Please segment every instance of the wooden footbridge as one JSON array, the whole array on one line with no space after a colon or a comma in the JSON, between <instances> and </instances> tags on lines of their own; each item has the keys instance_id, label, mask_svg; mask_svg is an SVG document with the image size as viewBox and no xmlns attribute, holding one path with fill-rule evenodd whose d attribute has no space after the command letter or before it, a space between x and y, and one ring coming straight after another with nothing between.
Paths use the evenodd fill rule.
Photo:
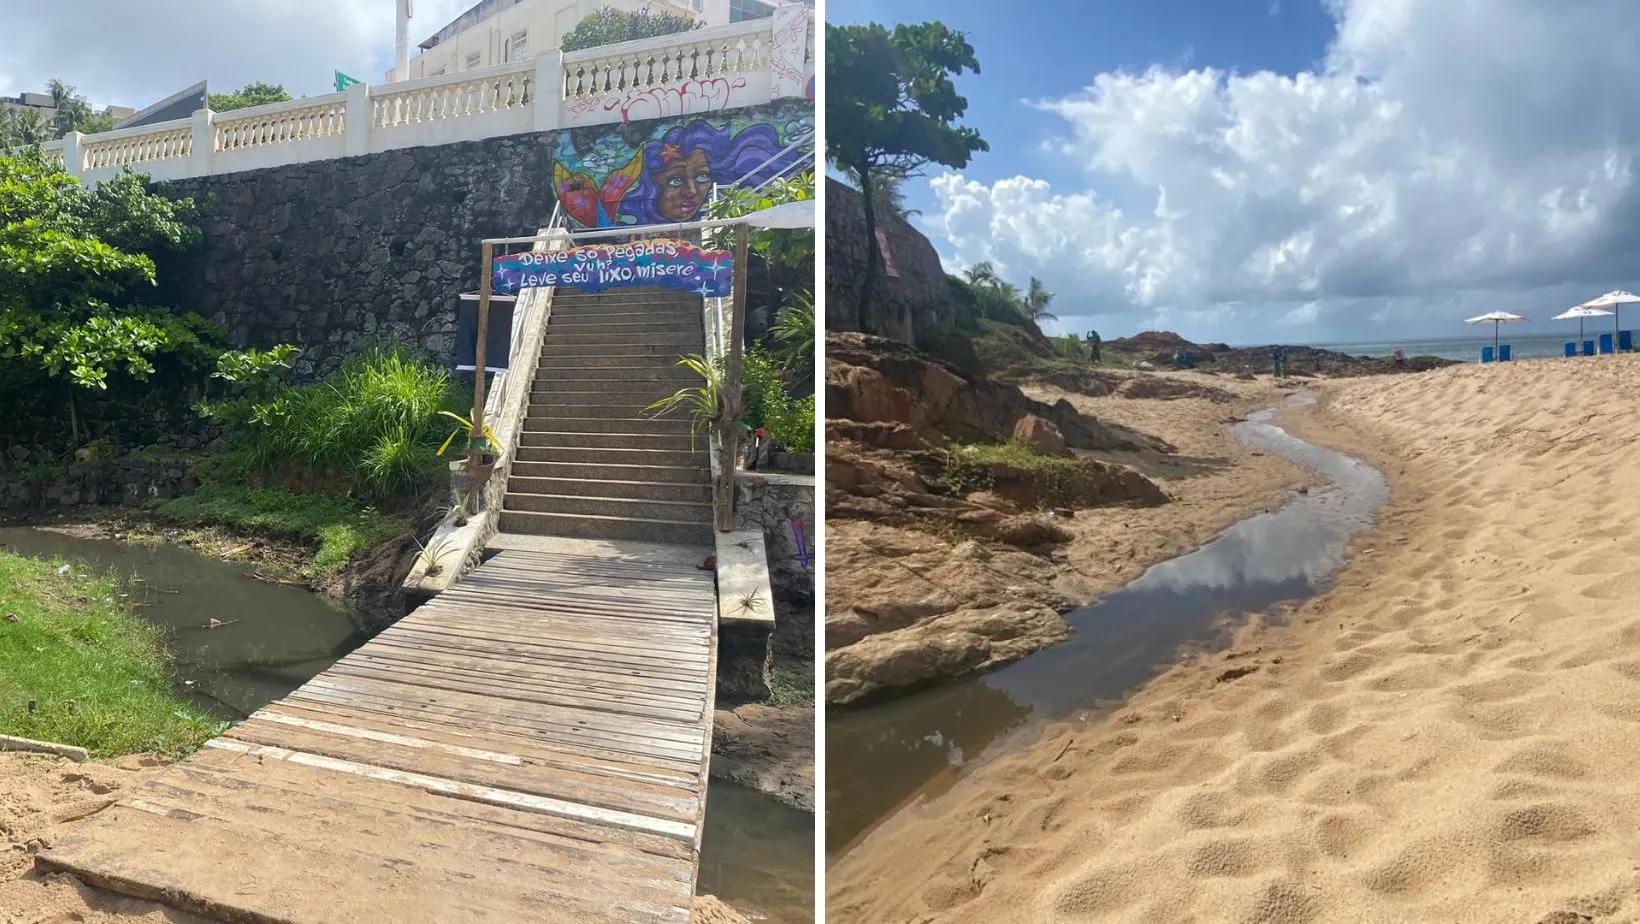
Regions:
<instances>
[{"instance_id":1,"label":"wooden footbridge","mask_svg":"<svg viewBox=\"0 0 1640 924\"><path fill-rule=\"evenodd\" d=\"M712 574L697 568L709 549L542 539L529 547L501 551L469 576L282 700L278 700L86 822L38 856L39 866L73 873L94 885L228 921L258 924L363 924L367 922L688 922L704 811L713 701L716 599Z\"/></svg>"}]
</instances>

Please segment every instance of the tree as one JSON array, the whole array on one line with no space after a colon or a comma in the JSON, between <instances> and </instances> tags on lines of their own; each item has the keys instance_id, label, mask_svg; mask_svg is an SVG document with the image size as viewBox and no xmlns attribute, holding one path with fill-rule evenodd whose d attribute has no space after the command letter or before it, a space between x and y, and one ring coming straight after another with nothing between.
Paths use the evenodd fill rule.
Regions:
<instances>
[{"instance_id":1,"label":"tree","mask_svg":"<svg viewBox=\"0 0 1640 924\"><path fill-rule=\"evenodd\" d=\"M680 33L700 28L702 24L691 17L672 13L656 13L646 8L631 13L606 7L583 18L561 41L561 50L567 52L640 39Z\"/></svg>"},{"instance_id":2,"label":"tree","mask_svg":"<svg viewBox=\"0 0 1640 924\"><path fill-rule=\"evenodd\" d=\"M1001 286L1003 282L996 272L993 265L990 261L982 261L964 270L964 277L970 285L986 285L994 287Z\"/></svg>"},{"instance_id":3,"label":"tree","mask_svg":"<svg viewBox=\"0 0 1640 924\"><path fill-rule=\"evenodd\" d=\"M0 152L26 146L42 144L54 139L52 123L34 108L0 108Z\"/></svg>"},{"instance_id":4,"label":"tree","mask_svg":"<svg viewBox=\"0 0 1640 924\"><path fill-rule=\"evenodd\" d=\"M1023 302L1032 321L1040 322L1050 320L1057 320L1057 316L1046 310L1055 296L1038 278L1032 276L1029 280L1029 285Z\"/></svg>"},{"instance_id":5,"label":"tree","mask_svg":"<svg viewBox=\"0 0 1640 924\"><path fill-rule=\"evenodd\" d=\"M234 93L222 94L210 94L208 98L208 107L215 112L223 112L271 103L290 101L292 98L282 85L254 82L244 86Z\"/></svg>"},{"instance_id":6,"label":"tree","mask_svg":"<svg viewBox=\"0 0 1640 924\"><path fill-rule=\"evenodd\" d=\"M82 97L78 96L73 86L67 85L60 80L53 79L47 84L55 113L52 120L53 138L60 138L72 131L77 131L92 118L93 114L90 106Z\"/></svg>"},{"instance_id":7,"label":"tree","mask_svg":"<svg viewBox=\"0 0 1640 924\"><path fill-rule=\"evenodd\" d=\"M142 380L155 370L154 361L160 354L173 353L192 365L209 361L216 354L207 350L210 327L196 316L182 316L146 301L156 283L153 254L183 248L198 240L192 199L172 200L148 192L146 176L125 172L88 191L59 164L48 163L36 147L10 157L0 157L0 388L36 387L45 378L64 378L82 387L104 389L111 373L120 372Z\"/></svg>"},{"instance_id":8,"label":"tree","mask_svg":"<svg viewBox=\"0 0 1640 924\"><path fill-rule=\"evenodd\" d=\"M876 235L875 190L879 171L906 180L931 162L958 169L965 167L974 153L989 149L976 130L952 124L966 112L967 100L957 93L952 78L980 68L967 38L937 22L918 24L897 24L891 32L879 24L841 26L827 25L826 68L829 95L826 115L827 157L851 175L862 194L868 260L860 285L862 326L870 326L872 289L881 257Z\"/></svg>"},{"instance_id":9,"label":"tree","mask_svg":"<svg viewBox=\"0 0 1640 924\"><path fill-rule=\"evenodd\" d=\"M903 187L905 178L886 171L880 171L873 174L873 184L872 197L876 206L888 210L903 220L922 213L918 210L906 208Z\"/></svg>"}]
</instances>

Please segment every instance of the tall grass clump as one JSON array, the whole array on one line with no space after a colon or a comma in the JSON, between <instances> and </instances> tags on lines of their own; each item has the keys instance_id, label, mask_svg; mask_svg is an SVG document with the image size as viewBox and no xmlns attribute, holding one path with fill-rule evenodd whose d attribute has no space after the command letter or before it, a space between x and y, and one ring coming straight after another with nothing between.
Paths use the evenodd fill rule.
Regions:
<instances>
[{"instance_id":1,"label":"tall grass clump","mask_svg":"<svg viewBox=\"0 0 1640 924\"><path fill-rule=\"evenodd\" d=\"M436 466L435 451L440 438L439 412L449 408L454 397L449 374L403 345L383 345L349 358L336 373L312 385L286 387L262 401L251 401L243 432L245 448L253 466L272 471L294 464L322 472L346 474L363 493L386 497L413 492Z\"/></svg>"}]
</instances>

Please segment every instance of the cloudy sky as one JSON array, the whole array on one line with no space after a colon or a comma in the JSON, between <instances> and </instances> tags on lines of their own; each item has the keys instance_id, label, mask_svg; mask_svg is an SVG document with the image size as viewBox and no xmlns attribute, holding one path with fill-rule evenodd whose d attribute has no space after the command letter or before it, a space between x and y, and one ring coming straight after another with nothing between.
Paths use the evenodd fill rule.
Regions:
<instances>
[{"instance_id":1,"label":"cloudy sky","mask_svg":"<svg viewBox=\"0 0 1640 924\"><path fill-rule=\"evenodd\" d=\"M911 191L919 222L952 268L987 259L1020 284L1034 273L1057 292L1061 329L1119 334L1147 328L1174 329L1200 340L1328 342L1465 334L1461 318L1496 308L1533 317L1532 329L1561 329L1547 317L1610 288L1640 288L1640 205L1635 174L1640 143L1640 11L1632 0L1054 0L1029 4L1030 16L1007 16L990 0L831 0L831 21L943 21L970 34L984 73L959 82L970 101L968 121L992 144L963 171L934 170Z\"/></svg>"},{"instance_id":2,"label":"cloudy sky","mask_svg":"<svg viewBox=\"0 0 1640 924\"><path fill-rule=\"evenodd\" d=\"M212 92L226 92L255 81L282 83L293 96L332 93L334 70L376 83L393 63L395 0L79 0L70 8L52 0L0 0L0 96L42 90L52 77L75 86L96 106L112 104L143 108L204 79ZM476 0L413 0L411 48L443 26Z\"/></svg>"}]
</instances>

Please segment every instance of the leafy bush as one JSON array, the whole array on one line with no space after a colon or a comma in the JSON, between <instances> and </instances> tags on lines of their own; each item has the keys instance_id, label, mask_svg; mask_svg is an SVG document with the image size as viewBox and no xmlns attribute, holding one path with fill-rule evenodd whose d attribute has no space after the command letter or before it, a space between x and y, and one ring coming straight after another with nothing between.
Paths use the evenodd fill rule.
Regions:
<instances>
[{"instance_id":1,"label":"leafy bush","mask_svg":"<svg viewBox=\"0 0 1640 924\"><path fill-rule=\"evenodd\" d=\"M203 365L215 354L213 328L196 316L185 316L149 302L157 282L153 255L187 248L199 240L192 199L171 200L147 191L147 177L126 172L87 190L59 164L48 163L36 147L0 159L0 345L5 387L26 388L48 377L62 377L86 388L105 389L109 373L119 372L143 380L155 371L155 360L162 355L181 355L185 363Z\"/></svg>"},{"instance_id":2,"label":"leafy bush","mask_svg":"<svg viewBox=\"0 0 1640 924\"><path fill-rule=\"evenodd\" d=\"M655 13L646 8L635 12L627 12L606 7L583 18L560 42L562 51L567 52L640 39L680 33L698 28L702 25L691 17L672 13Z\"/></svg>"},{"instance_id":3,"label":"leafy bush","mask_svg":"<svg viewBox=\"0 0 1640 924\"><path fill-rule=\"evenodd\" d=\"M453 399L448 373L401 346L381 346L349 359L336 374L316 384L286 388L269 395L269 382L292 355L288 347L223 356L217 376L239 384L245 393L236 401L201 405L201 412L226 422L243 424L246 448L257 467L271 469L292 461L315 469L346 472L358 486L380 495L401 494L417 487L434 466L439 435L438 416Z\"/></svg>"},{"instance_id":4,"label":"leafy bush","mask_svg":"<svg viewBox=\"0 0 1640 924\"><path fill-rule=\"evenodd\" d=\"M801 399L788 399L772 410L767 425L770 436L789 451L796 453L810 453L814 452L815 396L811 394Z\"/></svg>"},{"instance_id":5,"label":"leafy bush","mask_svg":"<svg viewBox=\"0 0 1640 924\"><path fill-rule=\"evenodd\" d=\"M815 312L812 292L799 291L792 294L790 300L779 311L770 332L781 345L782 357L786 367L798 371L811 370L815 344Z\"/></svg>"}]
</instances>

